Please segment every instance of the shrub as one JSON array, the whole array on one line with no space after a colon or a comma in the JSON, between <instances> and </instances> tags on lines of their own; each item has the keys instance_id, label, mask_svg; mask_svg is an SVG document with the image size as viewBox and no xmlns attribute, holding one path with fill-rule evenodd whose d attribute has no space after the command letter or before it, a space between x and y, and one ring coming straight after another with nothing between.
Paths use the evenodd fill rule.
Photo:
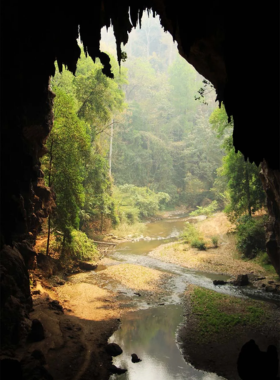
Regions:
<instances>
[{"instance_id":1,"label":"shrub","mask_svg":"<svg viewBox=\"0 0 280 380\"><path fill-rule=\"evenodd\" d=\"M197 239L201 238L201 236L199 232L193 224L187 222L186 224L185 222L185 227L183 231L180 236L186 243L191 243L191 241Z\"/></svg>"},{"instance_id":2,"label":"shrub","mask_svg":"<svg viewBox=\"0 0 280 380\"><path fill-rule=\"evenodd\" d=\"M95 259L95 260L99 258L99 253L96 247L96 246L92 240L88 238L86 234L82 232L77 230L73 230L71 234L72 238L71 244L70 242L67 248L67 249L71 255L71 256L75 257L79 259L86 260Z\"/></svg>"},{"instance_id":3,"label":"shrub","mask_svg":"<svg viewBox=\"0 0 280 380\"><path fill-rule=\"evenodd\" d=\"M204 239L196 239L198 238L191 240L191 247L196 248L200 250L206 250L206 245L204 241L202 240Z\"/></svg>"},{"instance_id":4,"label":"shrub","mask_svg":"<svg viewBox=\"0 0 280 380\"><path fill-rule=\"evenodd\" d=\"M259 219L255 219L248 215L245 215L237 219L237 249L242 253L248 258L254 258L257 254L257 253L261 251L265 251L266 247L265 246L265 235L264 224L266 220L266 216Z\"/></svg>"},{"instance_id":5,"label":"shrub","mask_svg":"<svg viewBox=\"0 0 280 380\"><path fill-rule=\"evenodd\" d=\"M208 215L208 216L214 213L218 208L218 202L215 200L207 206L205 207L197 206L197 209L189 214L192 216L204 215Z\"/></svg>"},{"instance_id":6,"label":"shrub","mask_svg":"<svg viewBox=\"0 0 280 380\"><path fill-rule=\"evenodd\" d=\"M212 239L212 242L215 248L219 247L218 246L218 237L216 236L214 236L210 239Z\"/></svg>"}]
</instances>

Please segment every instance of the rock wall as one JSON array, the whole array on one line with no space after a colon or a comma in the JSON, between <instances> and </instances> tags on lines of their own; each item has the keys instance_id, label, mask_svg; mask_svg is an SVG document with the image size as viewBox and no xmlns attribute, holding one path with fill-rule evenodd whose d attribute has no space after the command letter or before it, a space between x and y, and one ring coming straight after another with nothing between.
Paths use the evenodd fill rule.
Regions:
<instances>
[{"instance_id":1,"label":"rock wall","mask_svg":"<svg viewBox=\"0 0 280 380\"><path fill-rule=\"evenodd\" d=\"M267 164L265 160L261 166L261 177L262 181L267 197L267 204L269 216L269 220L266 226L266 244L267 252L270 258L273 265L280 277L280 171L271 169Z\"/></svg>"}]
</instances>

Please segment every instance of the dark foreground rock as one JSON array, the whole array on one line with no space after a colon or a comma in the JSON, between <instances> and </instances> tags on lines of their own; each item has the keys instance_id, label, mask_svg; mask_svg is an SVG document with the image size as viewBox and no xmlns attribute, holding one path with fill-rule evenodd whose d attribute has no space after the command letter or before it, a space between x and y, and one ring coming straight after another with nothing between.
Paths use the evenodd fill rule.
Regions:
<instances>
[{"instance_id":1,"label":"dark foreground rock","mask_svg":"<svg viewBox=\"0 0 280 380\"><path fill-rule=\"evenodd\" d=\"M137 363L143 361L137 356L138 355L134 353L132 354L131 355L131 360L133 363Z\"/></svg>"},{"instance_id":2,"label":"dark foreground rock","mask_svg":"<svg viewBox=\"0 0 280 380\"><path fill-rule=\"evenodd\" d=\"M79 261L78 264L79 264L79 268L86 271L91 271L96 269L97 267L97 265L89 263L83 261Z\"/></svg>"},{"instance_id":3,"label":"dark foreground rock","mask_svg":"<svg viewBox=\"0 0 280 380\"><path fill-rule=\"evenodd\" d=\"M109 369L110 372L114 374L122 374L128 371L126 370L128 369L124 369L114 366L116 365L111 364L108 369Z\"/></svg>"},{"instance_id":4,"label":"dark foreground rock","mask_svg":"<svg viewBox=\"0 0 280 380\"><path fill-rule=\"evenodd\" d=\"M109 355L114 357L119 355L122 354L123 351L119 345L115 343L111 343L106 346L106 351Z\"/></svg>"},{"instance_id":5,"label":"dark foreground rock","mask_svg":"<svg viewBox=\"0 0 280 380\"><path fill-rule=\"evenodd\" d=\"M245 286L249 284L249 279L247 274L243 275L238 275L236 280L232 281L232 284L236 286Z\"/></svg>"},{"instance_id":6,"label":"dark foreground rock","mask_svg":"<svg viewBox=\"0 0 280 380\"><path fill-rule=\"evenodd\" d=\"M53 300L49 302L49 308L63 313L64 311L63 312L63 308L60 304L59 301L55 300Z\"/></svg>"},{"instance_id":7,"label":"dark foreground rock","mask_svg":"<svg viewBox=\"0 0 280 380\"><path fill-rule=\"evenodd\" d=\"M214 280L213 283L215 286L220 285L226 285L227 283L227 281L219 280Z\"/></svg>"},{"instance_id":8,"label":"dark foreground rock","mask_svg":"<svg viewBox=\"0 0 280 380\"><path fill-rule=\"evenodd\" d=\"M45 334L43 326L40 320L36 319L35 319L33 320L32 321L32 326L30 334L30 339L35 342L37 342L42 340L45 338Z\"/></svg>"},{"instance_id":9,"label":"dark foreground rock","mask_svg":"<svg viewBox=\"0 0 280 380\"><path fill-rule=\"evenodd\" d=\"M43 380L53 380L52 376L45 367L44 365L46 362L45 358L42 352L39 352L39 350L35 350L36 352L26 356L21 362L22 371L23 377L24 380L30 379Z\"/></svg>"},{"instance_id":10,"label":"dark foreground rock","mask_svg":"<svg viewBox=\"0 0 280 380\"><path fill-rule=\"evenodd\" d=\"M9 358L5 358L0 361L0 370L1 380L8 380L12 379L23 380L22 370L21 367L20 363L17 359Z\"/></svg>"},{"instance_id":11,"label":"dark foreground rock","mask_svg":"<svg viewBox=\"0 0 280 380\"><path fill-rule=\"evenodd\" d=\"M242 380L248 380L252 379L257 380L261 380L265 379L270 380L276 380L277 376L279 363L277 349L273 344L269 346L266 352L261 351L258 346L252 338L250 341L244 344L240 352L237 363L238 374Z\"/></svg>"}]
</instances>

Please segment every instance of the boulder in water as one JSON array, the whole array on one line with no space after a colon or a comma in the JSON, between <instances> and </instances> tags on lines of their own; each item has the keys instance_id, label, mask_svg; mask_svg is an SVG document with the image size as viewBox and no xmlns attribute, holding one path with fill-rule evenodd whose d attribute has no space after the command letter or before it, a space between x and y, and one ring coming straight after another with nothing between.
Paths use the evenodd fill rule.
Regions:
<instances>
[{"instance_id":1,"label":"boulder in water","mask_svg":"<svg viewBox=\"0 0 280 380\"><path fill-rule=\"evenodd\" d=\"M226 285L227 283L227 281L219 280L214 280L213 283L215 286L220 285Z\"/></svg>"},{"instance_id":2,"label":"boulder in water","mask_svg":"<svg viewBox=\"0 0 280 380\"><path fill-rule=\"evenodd\" d=\"M115 343L109 343L106 347L106 351L110 356L114 356L114 357L119 355L122 354L123 351L119 345Z\"/></svg>"},{"instance_id":3,"label":"boulder in water","mask_svg":"<svg viewBox=\"0 0 280 380\"><path fill-rule=\"evenodd\" d=\"M131 359L132 363L137 363L143 361L137 356L138 355L134 353L132 354L131 355Z\"/></svg>"}]
</instances>

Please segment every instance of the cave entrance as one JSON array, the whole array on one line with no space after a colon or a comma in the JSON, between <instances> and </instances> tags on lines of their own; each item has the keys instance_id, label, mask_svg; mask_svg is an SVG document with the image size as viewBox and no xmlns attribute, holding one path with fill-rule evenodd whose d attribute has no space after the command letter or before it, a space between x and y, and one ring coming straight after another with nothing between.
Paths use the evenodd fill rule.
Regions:
<instances>
[{"instance_id":1,"label":"cave entrance","mask_svg":"<svg viewBox=\"0 0 280 380\"><path fill-rule=\"evenodd\" d=\"M78 216L80 223L72 232L72 241L60 240L64 256L69 251L83 261L97 256L96 250L84 233L102 246L118 245L114 253L103 254L105 259L95 272L82 276L68 276L69 288L60 292L81 319L92 320L99 313L92 307L95 301L93 293L98 288L111 292L123 311L126 334L115 334L110 340L123 343L126 354L115 361L115 365L129 367L129 376L136 376L128 354L133 348L129 343L131 325L135 326L134 342L143 361L141 374L149 372L152 380L160 359L148 360L156 346L161 355L162 378L170 379L178 374L178 367L163 363L166 352L174 350L182 358L174 343L172 348L164 343L172 338L165 330L158 334L171 318L178 324L183 322L183 309L176 306L184 292L186 283L190 284L186 295L193 308L191 315L201 314L201 318L191 320L197 329L177 333L186 354L192 346L200 347L192 359L199 368L223 374L221 352L232 360L225 373L236 373L237 353L233 357L230 352L245 344L244 326L249 324L251 337L259 340L257 318L263 319L265 312L258 302L250 299L256 297L256 291L243 293L240 282L236 284L240 296L246 294L246 301L236 298L236 289L219 268L233 262L231 252L235 248L233 239L226 235L231 225L222 213L216 213L213 191L217 168L222 164L222 149L208 120L214 109L213 89L201 91L209 105L199 103L193 98L203 85L203 79L178 55L171 37L162 32L158 19L149 19L144 13L141 29L131 34L132 41L122 53L123 63L120 71L113 57L111 63L115 76L114 81L101 75L102 67L83 55L77 66L76 77L66 71L56 75L51 85L57 95L54 103L55 121L48 143L48 161L42 163L49 179L48 185L57 188L57 213L61 211L60 217L51 221L58 232L65 236L63 219L71 209L70 202L64 203L72 189L63 185L77 182L78 175L62 181L57 175L64 177L73 174L81 163L80 175L83 176L83 157L78 155L78 143L83 149L90 144L90 153L84 152L86 159L86 180L81 182L85 189L85 201ZM207 378L218 379L218 375L201 373L187 366L181 368L181 376L190 375L197 379ZM114 39L112 32L102 38L103 50L111 53ZM148 335L141 334L142 323L138 319L137 309L148 308L148 312L139 312L146 324L144 328ZM239 274L241 259L233 269L226 269L231 276ZM107 292L99 309L106 309L106 302L113 302ZM200 345L206 339L211 356L207 356ZM219 338L226 332L230 332L229 339L221 346ZM202 335L201 342L186 343L191 337ZM152 348L144 348L145 338L154 342ZM63 152L67 159L67 165L58 161ZM120 220L119 227L113 226L116 215ZM87 126L75 119L74 110ZM132 316L125 313L130 308L137 312ZM216 364L212 367L208 366L203 357ZM110 101L109 111L101 99ZM58 137L60 141L56 159L55 152ZM179 234L183 232L184 241L177 241ZM168 210L169 201L172 207L178 206L176 210ZM215 214L211 220L203 213ZM249 266L244 264L242 271L249 271ZM125 92L125 101L122 97L121 87ZM66 104L67 113L60 112ZM217 270L219 275L206 273ZM165 205L166 215L160 213ZM239 280L249 281L246 275ZM219 191L227 183L220 183ZM160 214L163 221L155 220ZM172 334L177 326L171 325ZM152 223L139 223L141 219ZM110 185L111 176L116 181ZM78 264L86 268L86 262ZM216 341L211 338L216 333ZM89 139L85 136L89 130ZM103 313L103 319L109 318ZM225 124L227 119L224 111Z\"/></svg>"}]
</instances>

